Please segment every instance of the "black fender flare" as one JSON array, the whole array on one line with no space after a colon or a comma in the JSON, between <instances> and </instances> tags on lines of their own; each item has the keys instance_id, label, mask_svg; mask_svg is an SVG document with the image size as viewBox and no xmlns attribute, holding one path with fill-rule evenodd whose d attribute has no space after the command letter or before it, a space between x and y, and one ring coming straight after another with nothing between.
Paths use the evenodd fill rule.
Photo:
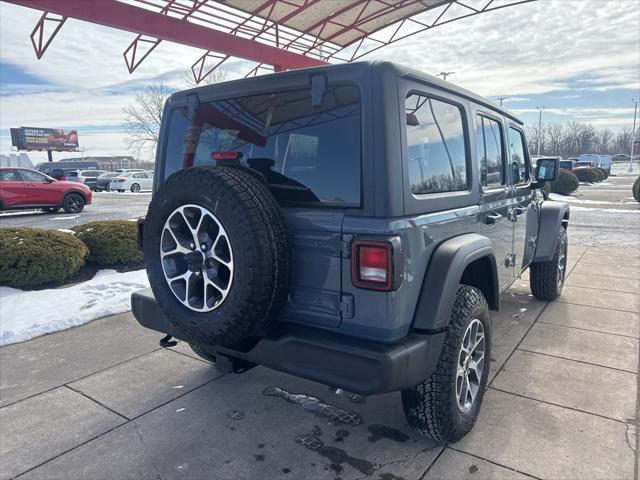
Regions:
<instances>
[{"instance_id":1,"label":"black fender flare","mask_svg":"<svg viewBox=\"0 0 640 480\"><path fill-rule=\"evenodd\" d=\"M567 228L569 223L570 207L568 203L546 200L541 204L540 211L540 220L535 253L533 258L533 262L543 262L550 261L553 257L558 237L559 229L562 227Z\"/></svg>"},{"instance_id":2,"label":"black fender flare","mask_svg":"<svg viewBox=\"0 0 640 480\"><path fill-rule=\"evenodd\" d=\"M484 258L484 268L489 270L474 286L482 290L491 309L499 310L499 285L493 245L490 239L479 234L471 233L454 237L441 243L432 254L424 279L414 316L413 325L414 330L434 332L440 331L447 327L456 294L466 268L473 263ZM491 281L487 281L486 274L488 274Z\"/></svg>"}]
</instances>

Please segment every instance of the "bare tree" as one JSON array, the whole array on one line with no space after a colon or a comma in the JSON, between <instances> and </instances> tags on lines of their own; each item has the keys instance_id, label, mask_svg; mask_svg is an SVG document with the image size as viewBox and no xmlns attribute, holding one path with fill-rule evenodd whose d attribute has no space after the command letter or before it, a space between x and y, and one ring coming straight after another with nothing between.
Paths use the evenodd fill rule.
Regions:
<instances>
[{"instance_id":1,"label":"bare tree","mask_svg":"<svg viewBox=\"0 0 640 480\"><path fill-rule=\"evenodd\" d=\"M124 108L126 129L128 131L128 135L125 140L127 147L138 155L142 149L149 148L153 155L157 143L164 105L172 90L161 84L155 84L147 86L143 91L136 94L134 103Z\"/></svg>"},{"instance_id":2,"label":"bare tree","mask_svg":"<svg viewBox=\"0 0 640 480\"><path fill-rule=\"evenodd\" d=\"M183 82L186 84L187 88L194 88L196 87L210 85L218 83L223 82L227 79L227 71L223 68L219 67L213 71L203 79L200 83L196 83L194 76L191 72L186 72L182 77Z\"/></svg>"},{"instance_id":3,"label":"bare tree","mask_svg":"<svg viewBox=\"0 0 640 480\"><path fill-rule=\"evenodd\" d=\"M563 143L564 137L564 129L562 125L558 123L554 123L546 126L544 133L547 141L544 142L545 146L548 146L546 153L548 154L565 155L564 147Z\"/></svg>"}]
</instances>

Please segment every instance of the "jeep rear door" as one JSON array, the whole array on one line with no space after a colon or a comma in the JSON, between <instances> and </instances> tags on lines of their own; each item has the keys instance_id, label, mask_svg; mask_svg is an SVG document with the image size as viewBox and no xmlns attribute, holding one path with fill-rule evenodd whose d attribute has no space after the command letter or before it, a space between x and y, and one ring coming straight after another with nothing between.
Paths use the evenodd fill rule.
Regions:
<instances>
[{"instance_id":1,"label":"jeep rear door","mask_svg":"<svg viewBox=\"0 0 640 480\"><path fill-rule=\"evenodd\" d=\"M476 132L476 151L482 195L481 216L483 234L490 238L493 244L499 281L502 290L512 282L511 256L513 252L513 225L511 218L513 203L511 192L505 177L506 165L505 136L501 119L489 113L481 112L475 116Z\"/></svg>"}]
</instances>

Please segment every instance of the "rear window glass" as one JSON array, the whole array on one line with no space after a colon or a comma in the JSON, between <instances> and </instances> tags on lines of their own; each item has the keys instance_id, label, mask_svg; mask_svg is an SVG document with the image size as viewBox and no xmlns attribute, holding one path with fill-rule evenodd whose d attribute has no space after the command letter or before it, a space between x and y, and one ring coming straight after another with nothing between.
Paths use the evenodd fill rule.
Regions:
<instances>
[{"instance_id":1,"label":"rear window glass","mask_svg":"<svg viewBox=\"0 0 640 480\"><path fill-rule=\"evenodd\" d=\"M276 199L282 203L319 203L343 206L360 206L361 144L361 111L359 90L353 86L335 86L326 88L321 105L313 106L310 90L302 90L226 99L200 105L195 120L188 120L186 107L176 109L172 114L165 156L164 178L187 165L202 166L217 164L212 156L216 152L238 152L243 165L256 170L264 175Z\"/></svg>"}]
</instances>

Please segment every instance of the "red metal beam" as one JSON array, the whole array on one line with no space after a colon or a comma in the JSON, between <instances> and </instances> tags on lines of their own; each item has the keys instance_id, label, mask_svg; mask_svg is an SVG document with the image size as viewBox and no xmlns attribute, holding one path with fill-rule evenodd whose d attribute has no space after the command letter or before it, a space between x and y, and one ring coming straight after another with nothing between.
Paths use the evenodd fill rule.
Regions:
<instances>
[{"instance_id":1,"label":"red metal beam","mask_svg":"<svg viewBox=\"0 0 640 480\"><path fill-rule=\"evenodd\" d=\"M88 1L84 0L4 0L4 1L26 7L58 14L67 17L128 31L194 47L224 53L228 55L270 65L279 65L287 69L294 69L325 65L326 62L244 38L212 29L113 0Z\"/></svg>"},{"instance_id":2,"label":"red metal beam","mask_svg":"<svg viewBox=\"0 0 640 480\"><path fill-rule=\"evenodd\" d=\"M45 11L34 28L30 36L37 58L40 59L43 55L66 20L64 16L60 18L51 17L49 13ZM45 41L45 25L47 21L57 24L53 31L49 33L48 37Z\"/></svg>"}]
</instances>

